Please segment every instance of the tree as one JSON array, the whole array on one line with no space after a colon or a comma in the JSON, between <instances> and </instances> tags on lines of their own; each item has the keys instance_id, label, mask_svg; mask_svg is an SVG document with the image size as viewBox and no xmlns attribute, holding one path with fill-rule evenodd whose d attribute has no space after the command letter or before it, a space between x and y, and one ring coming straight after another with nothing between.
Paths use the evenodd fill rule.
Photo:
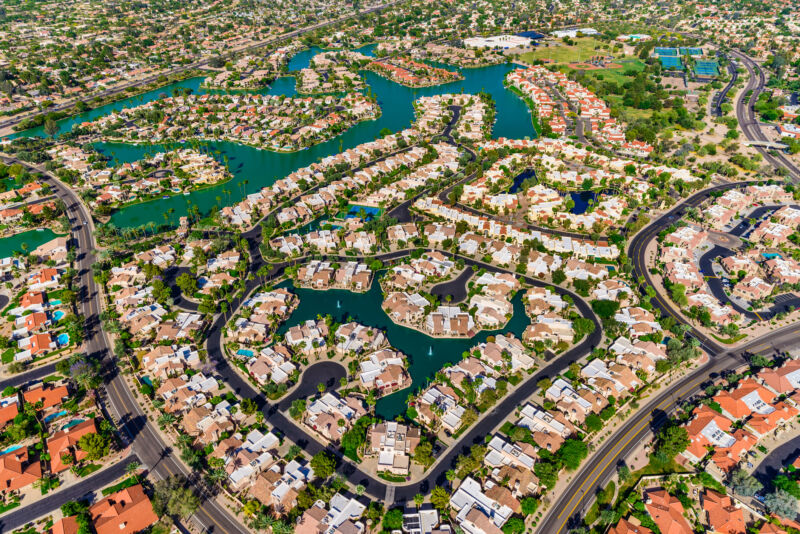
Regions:
<instances>
[{"instance_id":1,"label":"tree","mask_svg":"<svg viewBox=\"0 0 800 534\"><path fill-rule=\"evenodd\" d=\"M336 458L326 451L321 451L312 457L310 464L315 475L322 480L324 480L334 473L336 465Z\"/></svg>"},{"instance_id":2,"label":"tree","mask_svg":"<svg viewBox=\"0 0 800 534\"><path fill-rule=\"evenodd\" d=\"M522 514L525 516L533 515L538 508L539 502L536 498L529 496L522 499L520 503L521 507Z\"/></svg>"},{"instance_id":3,"label":"tree","mask_svg":"<svg viewBox=\"0 0 800 534\"><path fill-rule=\"evenodd\" d=\"M783 517L791 519L795 518L797 514L796 508L797 500L789 493L782 489L777 489L772 493L765 496L764 503L765 507L771 512Z\"/></svg>"},{"instance_id":4,"label":"tree","mask_svg":"<svg viewBox=\"0 0 800 534\"><path fill-rule=\"evenodd\" d=\"M504 534L520 534L525 532L525 524L523 519L518 517L512 517L503 525L502 530Z\"/></svg>"},{"instance_id":5,"label":"tree","mask_svg":"<svg viewBox=\"0 0 800 534\"><path fill-rule=\"evenodd\" d=\"M424 502L424 495L420 493L416 493L414 497L414 501L417 508L421 507Z\"/></svg>"},{"instance_id":6,"label":"tree","mask_svg":"<svg viewBox=\"0 0 800 534\"><path fill-rule=\"evenodd\" d=\"M585 424L586 428L589 432L596 432L602 429L603 425L603 421L598 415L594 414L588 414L585 420Z\"/></svg>"},{"instance_id":7,"label":"tree","mask_svg":"<svg viewBox=\"0 0 800 534\"><path fill-rule=\"evenodd\" d=\"M187 296L192 296L197 292L198 288L196 279L188 273L183 273L176 278L176 285L180 288L182 293Z\"/></svg>"},{"instance_id":8,"label":"tree","mask_svg":"<svg viewBox=\"0 0 800 534\"><path fill-rule=\"evenodd\" d=\"M194 491L188 484L187 480L182 475L176 475L155 483L152 504L154 512L159 516L171 516L185 519L194 514L199 507L200 503L200 499Z\"/></svg>"},{"instance_id":9,"label":"tree","mask_svg":"<svg viewBox=\"0 0 800 534\"><path fill-rule=\"evenodd\" d=\"M683 427L674 425L670 425L659 431L656 447L656 451L671 460L672 459L687 448L690 442L687 430Z\"/></svg>"},{"instance_id":10,"label":"tree","mask_svg":"<svg viewBox=\"0 0 800 534\"><path fill-rule=\"evenodd\" d=\"M566 468L571 471L577 469L580 465L581 461L588 455L588 446L582 441L575 439L569 439L557 450L556 455L563 463Z\"/></svg>"},{"instance_id":11,"label":"tree","mask_svg":"<svg viewBox=\"0 0 800 534\"><path fill-rule=\"evenodd\" d=\"M87 458L90 460L97 460L108 454L109 450L109 444L107 439L98 433L90 433L84 435L79 439L78 444L80 449L87 453Z\"/></svg>"},{"instance_id":12,"label":"tree","mask_svg":"<svg viewBox=\"0 0 800 534\"><path fill-rule=\"evenodd\" d=\"M44 123L44 130L47 135L51 136L55 136L59 132L59 128L56 122L51 118L47 118Z\"/></svg>"},{"instance_id":13,"label":"tree","mask_svg":"<svg viewBox=\"0 0 800 534\"><path fill-rule=\"evenodd\" d=\"M773 481L773 485L774 487L785 491L791 495L796 499L800 499L800 487L796 481L790 478L785 475L778 475Z\"/></svg>"},{"instance_id":14,"label":"tree","mask_svg":"<svg viewBox=\"0 0 800 534\"><path fill-rule=\"evenodd\" d=\"M592 300L591 305L593 310L600 318L604 319L608 319L614 316L617 311L619 307L619 303L615 301L602 299L600 300Z\"/></svg>"},{"instance_id":15,"label":"tree","mask_svg":"<svg viewBox=\"0 0 800 534\"><path fill-rule=\"evenodd\" d=\"M552 272L552 280L554 284L559 284L563 283L566 279L566 275L563 270L559 269L556 270Z\"/></svg>"},{"instance_id":16,"label":"tree","mask_svg":"<svg viewBox=\"0 0 800 534\"><path fill-rule=\"evenodd\" d=\"M436 486L431 493L431 498L430 496L431 503L434 507L441 511L447 510L449 506L450 496L448 492L443 488L439 486Z\"/></svg>"},{"instance_id":17,"label":"tree","mask_svg":"<svg viewBox=\"0 0 800 534\"><path fill-rule=\"evenodd\" d=\"M240 404L242 412L247 415L250 415L256 412L257 408L257 405L255 401L249 398L243 398Z\"/></svg>"},{"instance_id":18,"label":"tree","mask_svg":"<svg viewBox=\"0 0 800 534\"><path fill-rule=\"evenodd\" d=\"M401 508L394 508L388 511L387 511L382 520L382 525L386 531L396 530L400 530L403 525L403 512Z\"/></svg>"},{"instance_id":19,"label":"tree","mask_svg":"<svg viewBox=\"0 0 800 534\"><path fill-rule=\"evenodd\" d=\"M731 478L732 487L735 492L740 495L749 497L753 496L763 488L763 486L760 481L748 473L743 469L737 469L733 474Z\"/></svg>"}]
</instances>

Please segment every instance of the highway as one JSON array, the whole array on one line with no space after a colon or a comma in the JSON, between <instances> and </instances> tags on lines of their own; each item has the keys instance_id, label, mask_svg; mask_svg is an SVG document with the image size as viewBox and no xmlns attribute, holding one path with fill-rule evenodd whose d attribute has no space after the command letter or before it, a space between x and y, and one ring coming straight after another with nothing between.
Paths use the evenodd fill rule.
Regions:
<instances>
[{"instance_id":1,"label":"highway","mask_svg":"<svg viewBox=\"0 0 800 534\"><path fill-rule=\"evenodd\" d=\"M731 52L739 59L748 71L749 79L744 91L740 95L735 104L736 115L745 136L749 141L768 141L767 137L761 130L761 126L752 107L765 87L765 76L762 68L758 67L752 59L737 50ZM781 168L785 169L790 177L796 181L800 181L800 169L784 154L777 151L767 150L761 147L755 147L770 164L776 169ZM745 103L745 95L752 89L752 93L747 103Z\"/></svg>"}]
</instances>

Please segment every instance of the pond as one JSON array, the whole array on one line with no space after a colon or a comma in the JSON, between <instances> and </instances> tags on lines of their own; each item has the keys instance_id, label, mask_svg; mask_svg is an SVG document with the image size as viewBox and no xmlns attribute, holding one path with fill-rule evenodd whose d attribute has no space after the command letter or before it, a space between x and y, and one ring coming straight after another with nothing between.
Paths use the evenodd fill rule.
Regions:
<instances>
[{"instance_id":1,"label":"pond","mask_svg":"<svg viewBox=\"0 0 800 534\"><path fill-rule=\"evenodd\" d=\"M596 192L592 191L578 191L574 192L570 192L569 194L574 203L574 207L569 212L573 214L582 214L586 212L590 204L590 200L593 204L597 200L598 196Z\"/></svg>"},{"instance_id":2,"label":"pond","mask_svg":"<svg viewBox=\"0 0 800 534\"><path fill-rule=\"evenodd\" d=\"M228 142L211 142L202 144L209 152L220 160L227 156L234 178L229 182L183 195L175 195L123 208L112 215L111 222L118 228L142 227L149 224L160 225L166 222L173 225L195 205L202 214L209 213L214 206L233 205L245 196L273 183L277 180L324 157L378 138L382 129L386 128L394 132L407 128L414 120L413 102L420 97L446 93L469 93L488 92L495 99L496 119L492 132L493 137L522 138L536 136L527 107L523 101L503 86L504 75L518 66L511 64L503 64L473 69L448 68L461 71L465 79L433 87L414 89L405 87L385 79L369 71L362 71L369 90L376 96L383 112L378 119L359 123L339 136L301 151L290 153L277 153ZM61 131L67 131L75 124L95 119L112 111L135 106L171 94L174 89L189 88L200 94L210 91L199 88L203 78L198 77L176 83L133 97L119 101L59 122ZM98 143L95 147L118 163L134 162L167 147L109 143ZM294 78L283 77L259 93L295 95ZM320 49L309 49L292 58L292 67L304 65ZM15 135L44 135L43 128L35 128ZM373 45L367 45L363 50L370 51Z\"/></svg>"},{"instance_id":3,"label":"pond","mask_svg":"<svg viewBox=\"0 0 800 534\"><path fill-rule=\"evenodd\" d=\"M283 335L289 328L307 320L330 314L336 322L343 323L352 320L384 331L390 344L408 357L409 365L408 371L412 381L411 387L379 399L376 406L377 415L389 421L406 410L408 395L418 390L446 363L454 363L462 360L462 354L491 335L502 333L514 333L519 339L530 321L525 312L522 297L524 292L520 291L513 300L514 315L505 328L494 331L484 331L469 339L452 339L434 338L416 330L397 325L386 315L381 306L383 300L381 288L376 278L369 291L362 293L340 290L319 291L296 287L289 281L279 285L297 294L300 300L299 306L277 332Z\"/></svg>"},{"instance_id":4,"label":"pond","mask_svg":"<svg viewBox=\"0 0 800 534\"><path fill-rule=\"evenodd\" d=\"M49 229L37 229L15 234L15 235L0 239L0 258L4 258L12 256L16 252L29 253L41 245L50 241L60 236Z\"/></svg>"}]
</instances>

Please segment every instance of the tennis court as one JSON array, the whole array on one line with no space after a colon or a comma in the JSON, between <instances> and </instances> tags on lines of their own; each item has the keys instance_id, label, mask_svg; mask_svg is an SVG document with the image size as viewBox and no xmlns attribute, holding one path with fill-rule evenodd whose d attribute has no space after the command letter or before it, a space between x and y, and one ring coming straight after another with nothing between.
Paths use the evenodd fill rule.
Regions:
<instances>
[{"instance_id":1,"label":"tennis court","mask_svg":"<svg viewBox=\"0 0 800 534\"><path fill-rule=\"evenodd\" d=\"M664 57L665 56L669 57L673 57L678 55L678 50L675 48L668 48L654 47L654 53L660 57Z\"/></svg>"},{"instance_id":2,"label":"tennis court","mask_svg":"<svg viewBox=\"0 0 800 534\"><path fill-rule=\"evenodd\" d=\"M666 69L683 70L684 68L681 60L679 57L669 56L663 57L663 56L659 58L663 68Z\"/></svg>"},{"instance_id":3,"label":"tennis court","mask_svg":"<svg viewBox=\"0 0 800 534\"><path fill-rule=\"evenodd\" d=\"M703 55L703 52L701 48L695 48L693 47L683 48L684 47L680 48L680 55L683 56L699 56Z\"/></svg>"},{"instance_id":4,"label":"tennis court","mask_svg":"<svg viewBox=\"0 0 800 534\"><path fill-rule=\"evenodd\" d=\"M708 61L696 60L694 69L696 74L699 76L704 76L713 77L718 76L719 71L718 68L719 66L717 61Z\"/></svg>"}]
</instances>

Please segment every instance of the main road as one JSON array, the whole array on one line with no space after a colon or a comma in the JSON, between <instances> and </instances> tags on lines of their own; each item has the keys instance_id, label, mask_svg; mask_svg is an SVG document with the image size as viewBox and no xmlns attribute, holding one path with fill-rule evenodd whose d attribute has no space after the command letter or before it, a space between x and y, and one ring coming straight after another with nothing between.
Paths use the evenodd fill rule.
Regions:
<instances>
[{"instance_id":1,"label":"main road","mask_svg":"<svg viewBox=\"0 0 800 534\"><path fill-rule=\"evenodd\" d=\"M85 336L83 350L89 357L101 362L105 374L105 388L112 412L116 415L118 426L143 465L158 479L164 479L177 474L183 475L193 482L203 498L200 507L192 518L204 530L208 532L219 530L223 532L244 534L248 532L235 518L204 491L204 483L179 460L171 447L167 445L141 408L119 371L106 334L102 328L100 317L102 308L101 295L92 275L96 246L90 224L90 214L75 193L43 167L18 160L8 155L0 154L3 160L9 163L19 163L42 176L65 206L67 216L71 225L71 244L77 251L75 266L77 273L78 303L85 321ZM36 519L36 508L26 507L18 511L27 521Z\"/></svg>"}]
</instances>

